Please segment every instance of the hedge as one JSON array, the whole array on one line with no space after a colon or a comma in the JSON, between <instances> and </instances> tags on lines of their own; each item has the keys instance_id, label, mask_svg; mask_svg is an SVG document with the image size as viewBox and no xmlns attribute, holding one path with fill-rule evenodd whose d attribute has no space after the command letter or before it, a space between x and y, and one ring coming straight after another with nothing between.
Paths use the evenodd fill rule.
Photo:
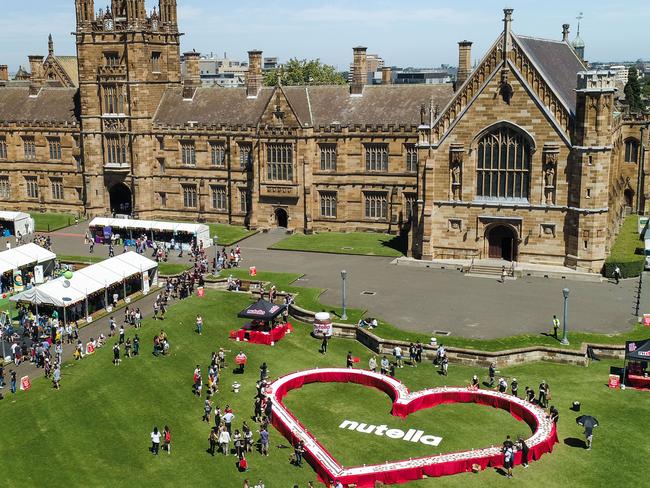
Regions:
<instances>
[{"instance_id":1,"label":"hedge","mask_svg":"<svg viewBox=\"0 0 650 488\"><path fill-rule=\"evenodd\" d=\"M603 272L605 277L613 277L613 272L616 266L620 267L621 273L621 277L624 278L638 277L643 272L645 263L645 257L641 255L636 255L628 257L615 259L610 258L606 261Z\"/></svg>"}]
</instances>

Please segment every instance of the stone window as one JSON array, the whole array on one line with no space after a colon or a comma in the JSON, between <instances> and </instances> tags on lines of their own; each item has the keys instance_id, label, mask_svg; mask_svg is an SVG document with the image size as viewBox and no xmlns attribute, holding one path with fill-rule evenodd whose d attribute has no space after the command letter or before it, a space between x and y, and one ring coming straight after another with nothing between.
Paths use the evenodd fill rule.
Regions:
<instances>
[{"instance_id":1,"label":"stone window","mask_svg":"<svg viewBox=\"0 0 650 488\"><path fill-rule=\"evenodd\" d=\"M337 145L334 143L325 143L323 144L319 144L320 154L320 169L323 171L335 171L337 164Z\"/></svg>"},{"instance_id":2,"label":"stone window","mask_svg":"<svg viewBox=\"0 0 650 488\"><path fill-rule=\"evenodd\" d=\"M225 186L211 186L212 198L212 208L217 210L226 211L228 206L227 199L227 192Z\"/></svg>"},{"instance_id":3,"label":"stone window","mask_svg":"<svg viewBox=\"0 0 650 488\"><path fill-rule=\"evenodd\" d=\"M196 154L195 143L192 141L181 141L180 145L181 149L181 161L183 165L190 166L196 166Z\"/></svg>"},{"instance_id":4,"label":"stone window","mask_svg":"<svg viewBox=\"0 0 650 488\"><path fill-rule=\"evenodd\" d=\"M248 207L249 193L247 189L245 188L241 188L240 187L239 192L240 212L244 213L248 213Z\"/></svg>"},{"instance_id":5,"label":"stone window","mask_svg":"<svg viewBox=\"0 0 650 488\"><path fill-rule=\"evenodd\" d=\"M37 177L33 176L28 176L30 177L25 177L27 198L39 198L39 193L38 182Z\"/></svg>"},{"instance_id":6,"label":"stone window","mask_svg":"<svg viewBox=\"0 0 650 488\"><path fill-rule=\"evenodd\" d=\"M386 192L364 192L365 208L365 218L369 219L386 220L388 212L388 201Z\"/></svg>"},{"instance_id":7,"label":"stone window","mask_svg":"<svg viewBox=\"0 0 650 488\"><path fill-rule=\"evenodd\" d=\"M212 166L217 167L225 167L226 157L226 151L225 144L220 142L210 142L211 160Z\"/></svg>"},{"instance_id":8,"label":"stone window","mask_svg":"<svg viewBox=\"0 0 650 488\"><path fill-rule=\"evenodd\" d=\"M108 85L103 87L103 114L125 114L125 102L124 89L122 85Z\"/></svg>"},{"instance_id":9,"label":"stone window","mask_svg":"<svg viewBox=\"0 0 650 488\"><path fill-rule=\"evenodd\" d=\"M24 151L24 155L26 160L32 160L36 158L36 152L35 141L34 137L24 137L23 140Z\"/></svg>"},{"instance_id":10,"label":"stone window","mask_svg":"<svg viewBox=\"0 0 650 488\"><path fill-rule=\"evenodd\" d=\"M167 205L167 193L165 192L161 192L159 193L160 197L160 204L162 208L165 208Z\"/></svg>"},{"instance_id":11,"label":"stone window","mask_svg":"<svg viewBox=\"0 0 650 488\"><path fill-rule=\"evenodd\" d=\"M0 137L0 159L7 159L7 146L5 137Z\"/></svg>"},{"instance_id":12,"label":"stone window","mask_svg":"<svg viewBox=\"0 0 650 488\"><path fill-rule=\"evenodd\" d=\"M104 52L104 62L105 66L119 66L120 62L119 58L119 54L116 52Z\"/></svg>"},{"instance_id":13,"label":"stone window","mask_svg":"<svg viewBox=\"0 0 650 488\"><path fill-rule=\"evenodd\" d=\"M322 217L332 218L336 218L337 214L337 193L335 192L323 191L325 192L320 192L320 212Z\"/></svg>"},{"instance_id":14,"label":"stone window","mask_svg":"<svg viewBox=\"0 0 650 488\"><path fill-rule=\"evenodd\" d=\"M416 172L418 164L418 155L417 146L414 144L405 144L406 160L406 172Z\"/></svg>"},{"instance_id":15,"label":"stone window","mask_svg":"<svg viewBox=\"0 0 650 488\"><path fill-rule=\"evenodd\" d=\"M74 157L75 165L76 168L78 172L84 171L83 170L82 164L81 160L81 157L76 155L72 157Z\"/></svg>"},{"instance_id":16,"label":"stone window","mask_svg":"<svg viewBox=\"0 0 650 488\"><path fill-rule=\"evenodd\" d=\"M161 53L159 52L152 52L151 55L151 66L152 72L157 73L161 71L160 67Z\"/></svg>"},{"instance_id":17,"label":"stone window","mask_svg":"<svg viewBox=\"0 0 650 488\"><path fill-rule=\"evenodd\" d=\"M385 172L388 171L388 144L365 144L365 151L366 171L381 171Z\"/></svg>"},{"instance_id":18,"label":"stone window","mask_svg":"<svg viewBox=\"0 0 650 488\"><path fill-rule=\"evenodd\" d=\"M189 185L182 185L183 199L183 204L185 208L198 208L198 198L197 189L196 185L187 184Z\"/></svg>"},{"instance_id":19,"label":"stone window","mask_svg":"<svg viewBox=\"0 0 650 488\"><path fill-rule=\"evenodd\" d=\"M0 176L0 198L5 199L9 199L11 195L11 188L9 178L8 176Z\"/></svg>"},{"instance_id":20,"label":"stone window","mask_svg":"<svg viewBox=\"0 0 650 488\"><path fill-rule=\"evenodd\" d=\"M639 142L635 139L627 139L625 142L625 162L630 163L637 163L639 159L639 150L640 146Z\"/></svg>"},{"instance_id":21,"label":"stone window","mask_svg":"<svg viewBox=\"0 0 650 488\"><path fill-rule=\"evenodd\" d=\"M532 150L529 141L520 131L507 127L500 127L484 135L478 143L477 154L477 194L478 199L493 200L528 201L529 191L529 175Z\"/></svg>"},{"instance_id":22,"label":"stone window","mask_svg":"<svg viewBox=\"0 0 650 488\"><path fill-rule=\"evenodd\" d=\"M293 181L293 148L291 144L268 144L267 151L267 180L272 181Z\"/></svg>"},{"instance_id":23,"label":"stone window","mask_svg":"<svg viewBox=\"0 0 650 488\"><path fill-rule=\"evenodd\" d=\"M55 200L64 200L64 189L63 182L62 178L51 178L50 181L51 181L52 197Z\"/></svg>"},{"instance_id":24,"label":"stone window","mask_svg":"<svg viewBox=\"0 0 650 488\"><path fill-rule=\"evenodd\" d=\"M127 145L125 136L106 136L106 165L121 166L127 164Z\"/></svg>"},{"instance_id":25,"label":"stone window","mask_svg":"<svg viewBox=\"0 0 650 488\"><path fill-rule=\"evenodd\" d=\"M404 193L404 220L411 220L414 207L416 200L416 193Z\"/></svg>"},{"instance_id":26,"label":"stone window","mask_svg":"<svg viewBox=\"0 0 650 488\"><path fill-rule=\"evenodd\" d=\"M61 142L59 138L48 138L49 152L49 160L62 160Z\"/></svg>"},{"instance_id":27,"label":"stone window","mask_svg":"<svg viewBox=\"0 0 650 488\"><path fill-rule=\"evenodd\" d=\"M252 153L252 144L248 143L238 143L239 150L239 154L240 168L243 169L247 169L251 168L253 162Z\"/></svg>"}]
</instances>

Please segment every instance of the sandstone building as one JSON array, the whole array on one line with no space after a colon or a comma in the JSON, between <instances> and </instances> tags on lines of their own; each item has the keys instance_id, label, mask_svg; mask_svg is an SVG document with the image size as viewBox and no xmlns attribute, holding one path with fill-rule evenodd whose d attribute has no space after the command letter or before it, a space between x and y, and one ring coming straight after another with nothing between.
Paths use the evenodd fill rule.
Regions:
<instances>
[{"instance_id":1,"label":"sandstone building","mask_svg":"<svg viewBox=\"0 0 650 488\"><path fill-rule=\"evenodd\" d=\"M146 13L143 0L113 0L109 9L96 11L93 0L75 0L77 58L55 56L51 40L48 57L30 56L30 79L9 81L6 67L0 66L0 142L0 207L25 210L74 211L94 216L117 213L149 218L228 222L258 228L280 226L302 232L337 230L370 230L409 234L410 254L418 258L485 257L565 265L599 271L624 213L645 208L643 159L646 151L647 121L628 118L617 112L612 74L589 71L568 42L568 26L564 26L562 40L542 40L513 33L511 9L505 9L502 33L472 71L470 41L459 42L459 80L453 85L391 85L388 72L383 85L366 86L367 59L365 47L353 48L354 76L349 86L262 87L262 51L250 51L246 88L201 87L198 52L185 52L186 74L182 78L176 0L159 0L159 9Z\"/></svg>"}]
</instances>

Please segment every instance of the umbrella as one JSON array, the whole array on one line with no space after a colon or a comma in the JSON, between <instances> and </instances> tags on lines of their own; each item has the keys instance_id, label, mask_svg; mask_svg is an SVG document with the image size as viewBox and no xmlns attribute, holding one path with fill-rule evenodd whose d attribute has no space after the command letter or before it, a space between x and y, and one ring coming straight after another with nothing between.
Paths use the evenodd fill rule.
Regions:
<instances>
[{"instance_id":1,"label":"umbrella","mask_svg":"<svg viewBox=\"0 0 650 488\"><path fill-rule=\"evenodd\" d=\"M576 418L576 423L579 425L583 426L587 429L591 429L598 426L599 424L598 420L592 416L587 415L583 415Z\"/></svg>"}]
</instances>

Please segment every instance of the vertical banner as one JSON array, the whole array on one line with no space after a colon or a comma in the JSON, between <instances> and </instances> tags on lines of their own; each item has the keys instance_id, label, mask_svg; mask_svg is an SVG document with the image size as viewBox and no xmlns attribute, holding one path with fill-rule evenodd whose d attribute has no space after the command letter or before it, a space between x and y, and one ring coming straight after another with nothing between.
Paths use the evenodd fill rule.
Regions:
<instances>
[{"instance_id":1,"label":"vertical banner","mask_svg":"<svg viewBox=\"0 0 650 488\"><path fill-rule=\"evenodd\" d=\"M620 375L610 374L609 376L609 380L608 384L609 388L613 388L613 389L621 387L620 386Z\"/></svg>"},{"instance_id":2,"label":"vertical banner","mask_svg":"<svg viewBox=\"0 0 650 488\"><path fill-rule=\"evenodd\" d=\"M144 295L148 294L150 290L150 286L149 279L148 271L146 271L142 273L142 290Z\"/></svg>"},{"instance_id":3,"label":"vertical banner","mask_svg":"<svg viewBox=\"0 0 650 488\"><path fill-rule=\"evenodd\" d=\"M29 376L22 376L20 380L20 390L25 391L29 390L31 387L31 382Z\"/></svg>"},{"instance_id":4,"label":"vertical banner","mask_svg":"<svg viewBox=\"0 0 650 488\"><path fill-rule=\"evenodd\" d=\"M13 273L13 280L14 292L20 292L24 290L24 283L22 275L20 270L14 270Z\"/></svg>"},{"instance_id":5,"label":"vertical banner","mask_svg":"<svg viewBox=\"0 0 650 488\"><path fill-rule=\"evenodd\" d=\"M43 267L42 265L38 265L34 267L34 283L36 284L40 284L44 283L44 274Z\"/></svg>"},{"instance_id":6,"label":"vertical banner","mask_svg":"<svg viewBox=\"0 0 650 488\"><path fill-rule=\"evenodd\" d=\"M204 287L198 287L197 292L197 296L200 297L204 297L205 292Z\"/></svg>"}]
</instances>

